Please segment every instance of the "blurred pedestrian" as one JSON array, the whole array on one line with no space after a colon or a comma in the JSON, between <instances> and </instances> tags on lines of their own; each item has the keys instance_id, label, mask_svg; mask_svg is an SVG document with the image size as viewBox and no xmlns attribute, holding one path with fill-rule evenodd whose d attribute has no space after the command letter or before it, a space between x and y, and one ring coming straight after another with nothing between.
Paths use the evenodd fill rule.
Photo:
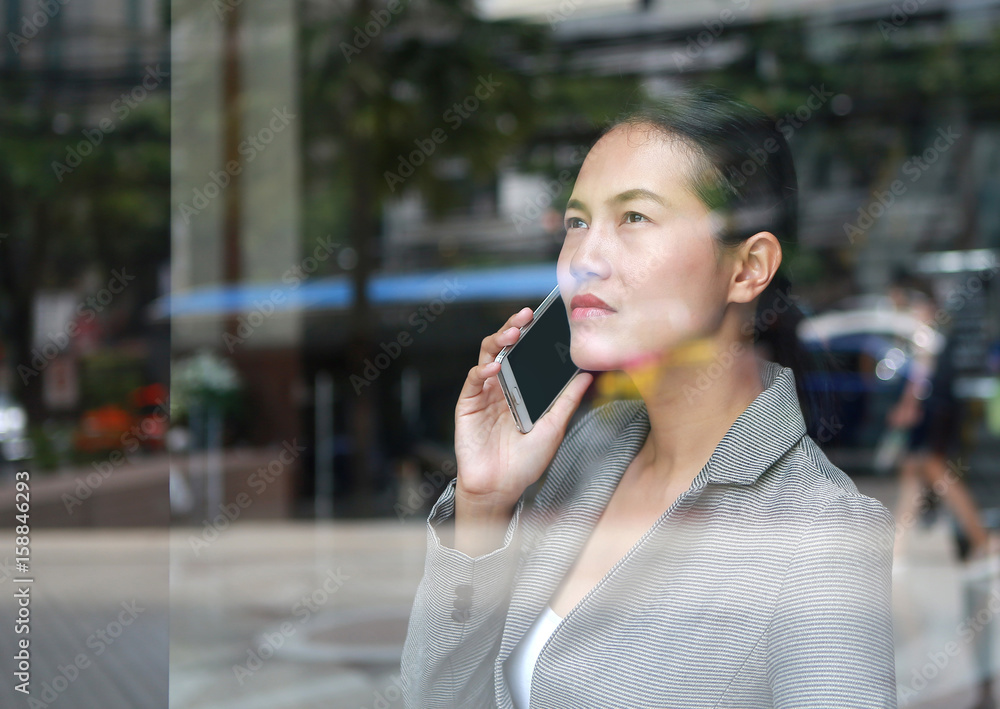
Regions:
<instances>
[{"instance_id":1,"label":"blurred pedestrian","mask_svg":"<svg viewBox=\"0 0 1000 709\"><path fill-rule=\"evenodd\" d=\"M893 429L907 431L905 452L899 466L900 491L896 512L897 528L896 559L900 559L906 552L908 533L918 517L926 487L944 501L954 514L969 545L967 559L982 559L989 551L989 535L981 520L977 507L959 473L957 459L960 442L961 404L952 391L955 375L954 356L956 341L952 329L943 332L945 340L943 348L936 354L920 348L912 360L902 395L887 417L887 425ZM911 299L910 311L928 326L934 324L938 310L934 297Z\"/></svg>"}]
</instances>

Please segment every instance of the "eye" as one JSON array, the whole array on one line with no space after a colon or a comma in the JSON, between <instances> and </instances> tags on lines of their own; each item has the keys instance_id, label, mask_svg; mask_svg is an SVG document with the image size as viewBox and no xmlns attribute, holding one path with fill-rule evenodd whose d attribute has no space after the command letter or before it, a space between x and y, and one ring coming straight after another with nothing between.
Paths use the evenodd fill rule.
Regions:
<instances>
[{"instance_id":1,"label":"eye","mask_svg":"<svg viewBox=\"0 0 1000 709\"><path fill-rule=\"evenodd\" d=\"M583 228L587 225L583 220L577 217L568 217L565 221L565 228L568 230L575 228Z\"/></svg>"},{"instance_id":2,"label":"eye","mask_svg":"<svg viewBox=\"0 0 1000 709\"><path fill-rule=\"evenodd\" d=\"M636 223L640 221L650 221L644 215L634 212L627 212L625 215L625 223Z\"/></svg>"}]
</instances>

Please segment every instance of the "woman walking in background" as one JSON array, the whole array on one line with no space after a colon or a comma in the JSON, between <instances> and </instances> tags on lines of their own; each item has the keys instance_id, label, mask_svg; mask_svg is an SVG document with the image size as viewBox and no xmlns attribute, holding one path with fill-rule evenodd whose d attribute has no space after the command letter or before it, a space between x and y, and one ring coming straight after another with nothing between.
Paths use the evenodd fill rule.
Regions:
<instances>
[{"instance_id":1,"label":"woman walking in background","mask_svg":"<svg viewBox=\"0 0 1000 709\"><path fill-rule=\"evenodd\" d=\"M900 399L889 413L887 421L890 428L908 430L906 453L899 466L900 490L895 517L897 522L895 554L897 561L905 556L910 531L916 522L925 486L941 497L953 512L968 544L966 560L983 559L989 552L990 537L980 518L977 507L964 482L956 473L961 413L960 403L953 393L955 337L950 329L944 332L945 344L938 354L915 357ZM933 325L938 309L934 298L909 303L915 315L926 324Z\"/></svg>"}]
</instances>

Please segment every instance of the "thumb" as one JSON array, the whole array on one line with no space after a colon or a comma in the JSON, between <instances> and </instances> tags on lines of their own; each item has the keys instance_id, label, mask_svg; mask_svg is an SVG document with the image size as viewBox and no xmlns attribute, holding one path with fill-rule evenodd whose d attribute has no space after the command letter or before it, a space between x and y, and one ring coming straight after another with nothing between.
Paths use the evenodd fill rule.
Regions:
<instances>
[{"instance_id":1,"label":"thumb","mask_svg":"<svg viewBox=\"0 0 1000 709\"><path fill-rule=\"evenodd\" d=\"M585 393L594 379L594 375L586 371L582 371L577 373L553 405L548 415L553 415L553 424L563 429L580 404Z\"/></svg>"}]
</instances>

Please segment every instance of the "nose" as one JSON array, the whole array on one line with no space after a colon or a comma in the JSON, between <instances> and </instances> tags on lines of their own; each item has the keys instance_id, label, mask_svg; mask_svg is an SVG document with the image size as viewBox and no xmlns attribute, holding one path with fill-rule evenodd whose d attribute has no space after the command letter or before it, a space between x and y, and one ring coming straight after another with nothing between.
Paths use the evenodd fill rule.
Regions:
<instances>
[{"instance_id":1,"label":"nose","mask_svg":"<svg viewBox=\"0 0 1000 709\"><path fill-rule=\"evenodd\" d=\"M588 280L597 279L604 279L610 276L610 264L605 253L608 241L606 235L602 235L599 229L593 227L585 231L584 236L564 242L563 251L571 250L568 254L568 269L570 275L578 284Z\"/></svg>"}]
</instances>

